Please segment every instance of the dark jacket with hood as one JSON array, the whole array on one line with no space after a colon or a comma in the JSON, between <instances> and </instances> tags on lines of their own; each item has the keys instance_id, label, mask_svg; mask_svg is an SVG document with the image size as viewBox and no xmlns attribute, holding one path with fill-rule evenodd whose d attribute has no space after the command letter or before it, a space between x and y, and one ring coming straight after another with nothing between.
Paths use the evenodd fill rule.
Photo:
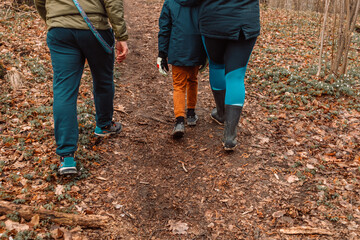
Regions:
<instances>
[{"instance_id":1,"label":"dark jacket with hood","mask_svg":"<svg viewBox=\"0 0 360 240\"><path fill-rule=\"evenodd\" d=\"M259 0L203 0L200 8L199 17L200 28L201 34L210 38L225 39L238 40L239 38L241 30L244 34L246 39L257 37L260 33L260 23Z\"/></svg>"},{"instance_id":2,"label":"dark jacket with hood","mask_svg":"<svg viewBox=\"0 0 360 240\"><path fill-rule=\"evenodd\" d=\"M168 63L177 66L198 66L204 64L206 54L202 42L198 24L198 8L197 3L200 0L165 0L159 20L158 46L161 57L168 57Z\"/></svg>"}]
</instances>

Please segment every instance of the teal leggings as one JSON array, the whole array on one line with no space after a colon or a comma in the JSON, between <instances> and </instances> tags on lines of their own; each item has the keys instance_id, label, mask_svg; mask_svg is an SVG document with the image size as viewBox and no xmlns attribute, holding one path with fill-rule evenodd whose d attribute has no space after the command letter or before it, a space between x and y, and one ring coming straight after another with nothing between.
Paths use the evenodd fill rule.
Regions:
<instances>
[{"instance_id":1,"label":"teal leggings","mask_svg":"<svg viewBox=\"0 0 360 240\"><path fill-rule=\"evenodd\" d=\"M54 97L53 108L55 131L55 137L57 146L56 153L61 156L72 154L76 151L78 139L77 102L77 98L81 79L84 69L85 59L87 59L92 74L93 82L93 91L96 113L96 126L103 127L108 125L112 122L113 112L114 86L113 78L114 60L114 52L111 54L106 53L103 48L90 30L83 30L63 28L52 28L47 35L47 43L50 50L54 76L53 77L53 93ZM104 40L108 42L110 46L114 46L114 37L111 30L99 31Z\"/></svg>"},{"instance_id":2,"label":"teal leggings","mask_svg":"<svg viewBox=\"0 0 360 240\"><path fill-rule=\"evenodd\" d=\"M257 38L245 39L245 35L241 34L239 40L216 39L203 37L203 42L209 59L210 79L211 88L214 90L226 90L225 101L225 105L230 105L243 106L245 99L245 86L244 81L247 65Z\"/></svg>"}]
</instances>

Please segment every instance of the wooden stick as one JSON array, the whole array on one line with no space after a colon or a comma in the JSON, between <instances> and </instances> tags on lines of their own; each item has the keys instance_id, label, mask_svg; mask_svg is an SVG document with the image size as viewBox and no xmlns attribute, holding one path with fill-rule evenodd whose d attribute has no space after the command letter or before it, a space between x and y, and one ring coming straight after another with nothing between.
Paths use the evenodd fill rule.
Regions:
<instances>
[{"instance_id":1,"label":"wooden stick","mask_svg":"<svg viewBox=\"0 0 360 240\"><path fill-rule=\"evenodd\" d=\"M311 234L328 235L334 235L334 233L328 230L324 229L314 228L303 226L297 226L299 227L295 227L284 229L280 229L280 233L291 235L304 234Z\"/></svg>"},{"instance_id":2,"label":"wooden stick","mask_svg":"<svg viewBox=\"0 0 360 240\"><path fill-rule=\"evenodd\" d=\"M59 224L71 226L82 226L92 228L98 228L105 227L109 221L109 217L105 216L95 215L81 215L65 213L49 210L34 207L20 204L15 204L10 202L4 201L0 201L0 215L10 214L15 212L19 213L20 217L21 217L29 221L35 214L39 215L40 219L49 219L53 222Z\"/></svg>"}]
</instances>

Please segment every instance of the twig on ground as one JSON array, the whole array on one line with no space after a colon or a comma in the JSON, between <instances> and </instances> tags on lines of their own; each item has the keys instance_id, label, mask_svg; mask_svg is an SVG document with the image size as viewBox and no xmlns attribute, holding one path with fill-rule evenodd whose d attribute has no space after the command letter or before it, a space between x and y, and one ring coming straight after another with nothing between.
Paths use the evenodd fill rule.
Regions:
<instances>
[{"instance_id":1,"label":"twig on ground","mask_svg":"<svg viewBox=\"0 0 360 240\"><path fill-rule=\"evenodd\" d=\"M129 114L125 111L121 109L115 108L114 107L114 111L123 113L127 115Z\"/></svg>"},{"instance_id":2,"label":"twig on ground","mask_svg":"<svg viewBox=\"0 0 360 240\"><path fill-rule=\"evenodd\" d=\"M155 117L153 116L143 116L145 117L152 120L160 122L166 124L170 124L170 123L163 120Z\"/></svg>"},{"instance_id":3,"label":"twig on ground","mask_svg":"<svg viewBox=\"0 0 360 240\"><path fill-rule=\"evenodd\" d=\"M188 172L188 171L185 166L184 162L180 161L178 162L182 164L183 171L184 170L187 174Z\"/></svg>"},{"instance_id":4,"label":"twig on ground","mask_svg":"<svg viewBox=\"0 0 360 240\"><path fill-rule=\"evenodd\" d=\"M148 238L150 240L151 240L151 239L154 235L155 233L163 231L167 231L169 229L163 228L159 229L157 229L152 232Z\"/></svg>"},{"instance_id":5,"label":"twig on ground","mask_svg":"<svg viewBox=\"0 0 360 240\"><path fill-rule=\"evenodd\" d=\"M134 220L136 219L132 214L128 212L123 208L122 211L123 209L123 213L131 219Z\"/></svg>"},{"instance_id":6,"label":"twig on ground","mask_svg":"<svg viewBox=\"0 0 360 240\"><path fill-rule=\"evenodd\" d=\"M15 204L10 202L4 201L0 201L0 215L4 215L6 214L13 213L14 211L18 212L21 217L29 221L35 214L39 215L40 219L45 219L49 218L52 222L65 225L76 226L78 225L86 227L95 228L106 227L109 221L109 217L105 216L97 215L82 215L72 214L43 209L25 205L21 204Z\"/></svg>"},{"instance_id":7,"label":"twig on ground","mask_svg":"<svg viewBox=\"0 0 360 240\"><path fill-rule=\"evenodd\" d=\"M184 181L190 178L195 172L196 168L195 168L193 169L192 169L191 173L186 177L176 184L177 186L181 185Z\"/></svg>"},{"instance_id":8,"label":"twig on ground","mask_svg":"<svg viewBox=\"0 0 360 240\"><path fill-rule=\"evenodd\" d=\"M334 235L334 233L330 232L331 231L325 229L313 228L305 226L299 226L297 227L293 227L284 229L280 229L280 233L288 234L289 235L306 234L312 234L329 235Z\"/></svg>"},{"instance_id":9,"label":"twig on ground","mask_svg":"<svg viewBox=\"0 0 360 240\"><path fill-rule=\"evenodd\" d=\"M7 10L5 15L4 18L6 21L8 19L7 16L11 8L11 5L10 5Z\"/></svg>"},{"instance_id":10,"label":"twig on ground","mask_svg":"<svg viewBox=\"0 0 360 240\"><path fill-rule=\"evenodd\" d=\"M191 239L191 240L195 240L201 237L206 237L207 236L206 233L201 233L203 234L198 235Z\"/></svg>"}]
</instances>

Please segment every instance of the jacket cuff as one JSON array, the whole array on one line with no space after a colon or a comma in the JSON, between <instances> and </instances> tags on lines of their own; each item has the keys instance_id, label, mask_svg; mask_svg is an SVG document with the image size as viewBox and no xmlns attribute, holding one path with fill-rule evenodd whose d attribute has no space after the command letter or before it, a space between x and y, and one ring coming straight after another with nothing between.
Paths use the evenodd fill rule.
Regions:
<instances>
[{"instance_id":1,"label":"jacket cuff","mask_svg":"<svg viewBox=\"0 0 360 240\"><path fill-rule=\"evenodd\" d=\"M159 51L158 57L163 58L163 59L167 58L167 54L165 52L161 51Z\"/></svg>"}]
</instances>

